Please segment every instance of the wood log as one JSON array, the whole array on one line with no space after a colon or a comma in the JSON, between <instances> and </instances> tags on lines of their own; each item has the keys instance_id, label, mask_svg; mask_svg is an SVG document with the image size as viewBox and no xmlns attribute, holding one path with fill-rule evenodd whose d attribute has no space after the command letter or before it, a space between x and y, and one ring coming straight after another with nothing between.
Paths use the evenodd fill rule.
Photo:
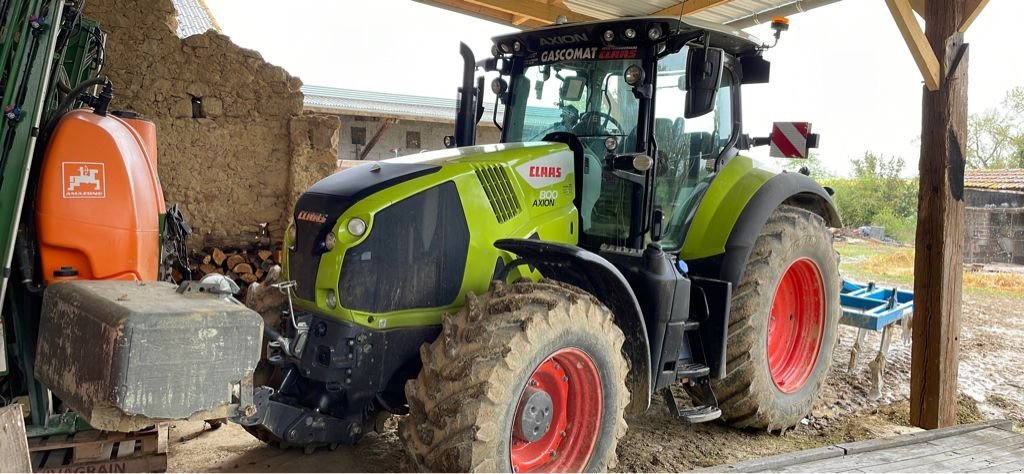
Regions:
<instances>
[{"instance_id":1,"label":"wood log","mask_svg":"<svg viewBox=\"0 0 1024 474\"><path fill-rule=\"evenodd\" d=\"M255 274L251 273L243 273L238 277L247 284L251 284L257 282L258 278Z\"/></svg>"},{"instance_id":2,"label":"wood log","mask_svg":"<svg viewBox=\"0 0 1024 474\"><path fill-rule=\"evenodd\" d=\"M246 258L242 255L238 254L234 254L229 256L228 256L225 263L224 268L228 269L232 269L238 265L246 262Z\"/></svg>"},{"instance_id":3,"label":"wood log","mask_svg":"<svg viewBox=\"0 0 1024 474\"><path fill-rule=\"evenodd\" d=\"M214 247L211 252L213 263L218 266L222 265L227 257L225 253L219 248Z\"/></svg>"},{"instance_id":4,"label":"wood log","mask_svg":"<svg viewBox=\"0 0 1024 474\"><path fill-rule=\"evenodd\" d=\"M252 266L248 263L240 263L232 267L232 271L237 274L241 275L254 273Z\"/></svg>"},{"instance_id":5,"label":"wood log","mask_svg":"<svg viewBox=\"0 0 1024 474\"><path fill-rule=\"evenodd\" d=\"M274 253L269 250L262 250L258 251L258 256L261 261L265 261L270 258L273 254Z\"/></svg>"},{"instance_id":6,"label":"wood log","mask_svg":"<svg viewBox=\"0 0 1024 474\"><path fill-rule=\"evenodd\" d=\"M209 263L205 263L198 266L200 267L197 269L204 275L215 272L219 268Z\"/></svg>"}]
</instances>

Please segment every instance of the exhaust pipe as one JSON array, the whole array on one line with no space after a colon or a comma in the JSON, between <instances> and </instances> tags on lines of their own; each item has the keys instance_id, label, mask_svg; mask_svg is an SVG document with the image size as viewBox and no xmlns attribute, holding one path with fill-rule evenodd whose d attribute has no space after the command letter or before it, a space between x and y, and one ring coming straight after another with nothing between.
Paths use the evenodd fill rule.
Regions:
<instances>
[{"instance_id":1,"label":"exhaust pipe","mask_svg":"<svg viewBox=\"0 0 1024 474\"><path fill-rule=\"evenodd\" d=\"M470 146L475 144L477 119L480 114L477 110L481 101L479 96L482 95L482 77L479 91L474 86L474 78L476 65L474 53L465 43L460 43L460 53L464 60L463 77L462 85L459 90L456 121L454 146Z\"/></svg>"}]
</instances>

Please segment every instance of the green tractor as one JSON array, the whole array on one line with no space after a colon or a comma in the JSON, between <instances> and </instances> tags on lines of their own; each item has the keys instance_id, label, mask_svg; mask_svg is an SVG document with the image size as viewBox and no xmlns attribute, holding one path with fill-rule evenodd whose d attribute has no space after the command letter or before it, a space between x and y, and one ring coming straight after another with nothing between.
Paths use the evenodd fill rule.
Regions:
<instances>
[{"instance_id":1,"label":"green tractor","mask_svg":"<svg viewBox=\"0 0 1024 474\"><path fill-rule=\"evenodd\" d=\"M737 427L782 431L795 425L809 412L829 370L840 311L838 263L828 227L841 225L828 191L804 174L775 170L739 153L769 140L742 133L741 85L768 82L769 68L761 42L739 30L686 18L628 18L548 27L494 38L493 57L477 63L467 46L455 136L447 138L448 149L360 165L325 178L299 197L285 242L286 268L293 307L278 330L270 329L267 362L279 369L272 385L254 388L253 402L233 419L263 441L310 448L354 443L389 414L406 414L399 431L420 469L462 471L595 471L614 464L616 444L626 431L625 415L645 412L656 394L664 397L673 416L689 423L722 419ZM498 75L490 85L503 105L500 144L474 146L475 128L482 115L483 77L474 78L477 67Z\"/></svg>"}]
</instances>

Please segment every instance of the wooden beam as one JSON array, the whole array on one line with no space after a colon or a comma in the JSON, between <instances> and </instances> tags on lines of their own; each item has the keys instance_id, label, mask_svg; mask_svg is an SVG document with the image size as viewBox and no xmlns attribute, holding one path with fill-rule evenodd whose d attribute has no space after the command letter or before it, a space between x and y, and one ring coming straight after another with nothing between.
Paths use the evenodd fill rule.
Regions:
<instances>
[{"instance_id":1,"label":"wooden beam","mask_svg":"<svg viewBox=\"0 0 1024 474\"><path fill-rule=\"evenodd\" d=\"M513 15L513 19L512 23L513 25L518 26L522 25L528 21L530 20L530 18L525 16L515 15Z\"/></svg>"},{"instance_id":2,"label":"wooden beam","mask_svg":"<svg viewBox=\"0 0 1024 474\"><path fill-rule=\"evenodd\" d=\"M655 12L650 16L683 16L690 15L724 4L728 3L733 0L688 0Z\"/></svg>"},{"instance_id":3,"label":"wooden beam","mask_svg":"<svg viewBox=\"0 0 1024 474\"><path fill-rule=\"evenodd\" d=\"M926 37L913 13L909 0L885 0L899 29L905 40L929 90L934 91L938 90L940 69L938 60Z\"/></svg>"},{"instance_id":4,"label":"wooden beam","mask_svg":"<svg viewBox=\"0 0 1024 474\"><path fill-rule=\"evenodd\" d=\"M551 21L540 21L527 17L517 25L515 22L516 16L507 12L484 6L469 3L464 0L414 0L420 3L444 9L450 11L463 14L506 25L524 27L536 27L549 25Z\"/></svg>"},{"instance_id":5,"label":"wooden beam","mask_svg":"<svg viewBox=\"0 0 1024 474\"><path fill-rule=\"evenodd\" d=\"M911 5L913 10L919 15L923 18L925 14L926 8L926 0L910 0Z\"/></svg>"},{"instance_id":6,"label":"wooden beam","mask_svg":"<svg viewBox=\"0 0 1024 474\"><path fill-rule=\"evenodd\" d=\"M577 13L563 6L555 4L542 3L536 0L462 0L463 2L474 5L486 7L514 15L522 16L548 24L553 24L558 16L564 16L570 21L575 22L593 20L593 17Z\"/></svg>"},{"instance_id":7,"label":"wooden beam","mask_svg":"<svg viewBox=\"0 0 1024 474\"><path fill-rule=\"evenodd\" d=\"M959 32L965 33L981 12L988 4L990 0L968 0L965 12L965 17L960 26Z\"/></svg>"},{"instance_id":8,"label":"wooden beam","mask_svg":"<svg viewBox=\"0 0 1024 474\"><path fill-rule=\"evenodd\" d=\"M358 160L364 160L382 136L390 127L398 122L398 120L393 118L388 118L383 120L380 126L376 132L365 146L358 156Z\"/></svg>"},{"instance_id":9,"label":"wooden beam","mask_svg":"<svg viewBox=\"0 0 1024 474\"><path fill-rule=\"evenodd\" d=\"M967 0L930 0L926 16L928 46L942 56L943 79L939 90L926 90L923 94L919 197L914 282L915 291L911 369L910 404L910 423L923 428L931 429L954 425L957 421L957 382L962 299L964 228L964 176L966 151L968 59L960 27L964 22Z\"/></svg>"},{"instance_id":10,"label":"wooden beam","mask_svg":"<svg viewBox=\"0 0 1024 474\"><path fill-rule=\"evenodd\" d=\"M33 467L30 460L30 453L26 438L23 409L19 403L0 407L0 467L6 472L31 472Z\"/></svg>"}]
</instances>

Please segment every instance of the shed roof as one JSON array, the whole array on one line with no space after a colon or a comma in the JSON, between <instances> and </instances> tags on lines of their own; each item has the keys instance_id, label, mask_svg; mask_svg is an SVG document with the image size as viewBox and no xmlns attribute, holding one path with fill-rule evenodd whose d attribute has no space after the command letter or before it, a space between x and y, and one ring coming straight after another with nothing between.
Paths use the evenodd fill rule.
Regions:
<instances>
[{"instance_id":1,"label":"shed roof","mask_svg":"<svg viewBox=\"0 0 1024 474\"><path fill-rule=\"evenodd\" d=\"M304 106L309 110L317 112L334 114L392 118L447 123L454 123L456 114L456 100L452 98L443 98L387 93L309 85L303 85L301 89L304 95ZM560 111L556 108L528 107L527 114L539 120L555 122L560 119ZM484 125L491 124L494 108L494 102L485 103L485 111L480 123ZM498 109L499 120L505 109L500 105Z\"/></svg>"},{"instance_id":2,"label":"shed roof","mask_svg":"<svg viewBox=\"0 0 1024 474\"><path fill-rule=\"evenodd\" d=\"M527 0L415 0L423 3L516 27L527 28L549 25L560 15L574 22L597 19L607 19L634 16L685 16L725 24L735 23L740 28L768 21L776 14L790 14L833 3L840 0Z\"/></svg>"},{"instance_id":3,"label":"shed roof","mask_svg":"<svg viewBox=\"0 0 1024 474\"><path fill-rule=\"evenodd\" d=\"M220 31L220 27L206 5L203 0L171 0L174 7L177 12L177 28L176 33L178 37L183 38L203 33L211 29Z\"/></svg>"},{"instance_id":4,"label":"shed roof","mask_svg":"<svg viewBox=\"0 0 1024 474\"><path fill-rule=\"evenodd\" d=\"M965 172L965 188L986 189L1006 191L1020 191L1024 192L1024 169L972 169Z\"/></svg>"},{"instance_id":5,"label":"shed roof","mask_svg":"<svg viewBox=\"0 0 1024 474\"><path fill-rule=\"evenodd\" d=\"M309 85L302 85L305 108L327 113L408 119L439 122L455 122L456 104L455 99L418 96ZM485 116L489 117L493 110L493 104L485 104Z\"/></svg>"}]
</instances>

